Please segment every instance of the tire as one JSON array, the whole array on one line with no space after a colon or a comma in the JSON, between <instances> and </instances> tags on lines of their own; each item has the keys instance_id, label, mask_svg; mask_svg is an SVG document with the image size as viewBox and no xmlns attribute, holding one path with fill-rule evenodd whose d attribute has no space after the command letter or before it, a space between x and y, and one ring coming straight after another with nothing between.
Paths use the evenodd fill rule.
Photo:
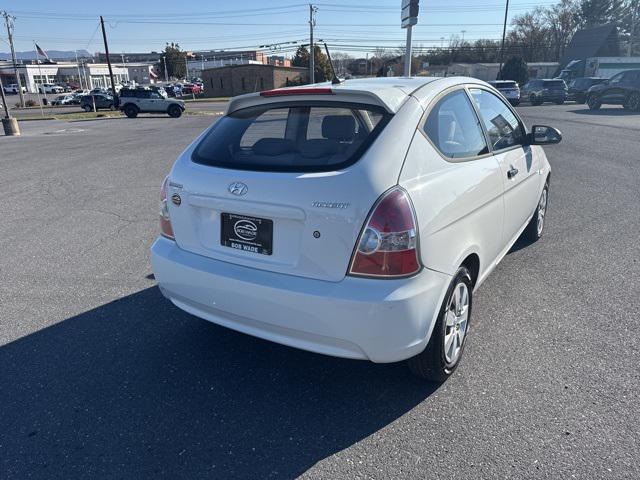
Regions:
<instances>
[{"instance_id":1,"label":"tire","mask_svg":"<svg viewBox=\"0 0 640 480\"><path fill-rule=\"evenodd\" d=\"M558 100L554 102L554 103L558 105L562 105L564 104L564 100Z\"/></svg>"},{"instance_id":2,"label":"tire","mask_svg":"<svg viewBox=\"0 0 640 480\"><path fill-rule=\"evenodd\" d=\"M640 93L634 92L633 92L626 98L623 107L628 110L633 111L640 111Z\"/></svg>"},{"instance_id":3,"label":"tire","mask_svg":"<svg viewBox=\"0 0 640 480\"><path fill-rule=\"evenodd\" d=\"M125 114L128 118L136 118L139 112L138 108L136 106L132 105L126 105L123 110Z\"/></svg>"},{"instance_id":4,"label":"tire","mask_svg":"<svg viewBox=\"0 0 640 480\"><path fill-rule=\"evenodd\" d=\"M172 105L168 108L167 112L170 117L175 118L179 118L182 114L182 109L177 105Z\"/></svg>"},{"instance_id":5,"label":"tire","mask_svg":"<svg viewBox=\"0 0 640 480\"><path fill-rule=\"evenodd\" d=\"M540 197L534 214L531 220L523 232L521 238L529 243L533 243L543 236L546 217L546 215L548 208L548 199L549 185L547 181L544 187Z\"/></svg>"},{"instance_id":6,"label":"tire","mask_svg":"<svg viewBox=\"0 0 640 480\"><path fill-rule=\"evenodd\" d=\"M93 110L92 106L88 105L85 105L82 107L85 112L91 112Z\"/></svg>"},{"instance_id":7,"label":"tire","mask_svg":"<svg viewBox=\"0 0 640 480\"><path fill-rule=\"evenodd\" d=\"M536 96L532 94L530 97L530 101L533 106L539 106L543 104L543 99Z\"/></svg>"},{"instance_id":8,"label":"tire","mask_svg":"<svg viewBox=\"0 0 640 480\"><path fill-rule=\"evenodd\" d=\"M423 352L407 360L407 364L412 373L421 378L434 382L441 383L451 376L459 364L461 359L468 334L472 308L472 292L473 288L470 271L462 265L457 271L450 284L440 309L437 320L427 346Z\"/></svg>"},{"instance_id":9,"label":"tire","mask_svg":"<svg viewBox=\"0 0 640 480\"><path fill-rule=\"evenodd\" d=\"M116 109L115 104L114 106L113 104L109 106L109 110L111 111L115 111Z\"/></svg>"},{"instance_id":10,"label":"tire","mask_svg":"<svg viewBox=\"0 0 640 480\"><path fill-rule=\"evenodd\" d=\"M587 97L587 102L586 102L590 110L599 110L601 106L602 105L600 99L596 96L598 95L591 95Z\"/></svg>"}]
</instances>

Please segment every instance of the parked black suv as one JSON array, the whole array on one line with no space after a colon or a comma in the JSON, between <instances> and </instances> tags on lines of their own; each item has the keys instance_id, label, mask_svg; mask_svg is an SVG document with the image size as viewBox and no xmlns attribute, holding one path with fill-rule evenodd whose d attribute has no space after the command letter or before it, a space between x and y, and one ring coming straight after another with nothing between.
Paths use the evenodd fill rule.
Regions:
<instances>
[{"instance_id":1,"label":"parked black suv","mask_svg":"<svg viewBox=\"0 0 640 480\"><path fill-rule=\"evenodd\" d=\"M580 77L571 81L568 87L568 100L572 100L578 103L582 104L586 102L587 92L592 86L607 82L607 78L591 77Z\"/></svg>"},{"instance_id":2,"label":"parked black suv","mask_svg":"<svg viewBox=\"0 0 640 480\"><path fill-rule=\"evenodd\" d=\"M626 109L634 111L640 111L640 69L636 70L629 70L621 72L612 77L608 82L591 87L587 93L587 103L590 109L597 110L604 104L621 105Z\"/></svg>"},{"instance_id":3,"label":"parked black suv","mask_svg":"<svg viewBox=\"0 0 640 480\"><path fill-rule=\"evenodd\" d=\"M87 112L92 112L95 104L96 110L103 109L115 110L115 106L113 97L109 95L101 94L94 94L81 97L80 103L80 107Z\"/></svg>"},{"instance_id":4,"label":"parked black suv","mask_svg":"<svg viewBox=\"0 0 640 480\"><path fill-rule=\"evenodd\" d=\"M532 105L540 105L545 102L553 102L557 104L563 104L567 99L567 87L563 79L536 79L530 81L521 88L521 99L528 99Z\"/></svg>"}]
</instances>

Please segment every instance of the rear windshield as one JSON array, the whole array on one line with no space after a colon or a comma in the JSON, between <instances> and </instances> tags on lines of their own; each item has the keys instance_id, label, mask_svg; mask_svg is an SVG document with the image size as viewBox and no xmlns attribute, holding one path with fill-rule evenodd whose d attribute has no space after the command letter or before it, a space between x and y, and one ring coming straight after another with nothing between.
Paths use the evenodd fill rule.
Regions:
<instances>
[{"instance_id":1,"label":"rear windshield","mask_svg":"<svg viewBox=\"0 0 640 480\"><path fill-rule=\"evenodd\" d=\"M498 89L516 88L518 84L514 81L502 81L500 82L495 82L495 87Z\"/></svg>"},{"instance_id":2,"label":"rear windshield","mask_svg":"<svg viewBox=\"0 0 640 480\"><path fill-rule=\"evenodd\" d=\"M330 170L345 167L357 161L387 123L391 116L382 109L367 105L324 102L315 104L292 102L285 104L262 105L239 110L221 118L195 149L192 159L196 163L217 167L250 170L289 171L315 171Z\"/></svg>"},{"instance_id":3,"label":"rear windshield","mask_svg":"<svg viewBox=\"0 0 640 480\"><path fill-rule=\"evenodd\" d=\"M565 84L563 80L545 80L543 84L544 89L545 88L564 88Z\"/></svg>"}]
</instances>

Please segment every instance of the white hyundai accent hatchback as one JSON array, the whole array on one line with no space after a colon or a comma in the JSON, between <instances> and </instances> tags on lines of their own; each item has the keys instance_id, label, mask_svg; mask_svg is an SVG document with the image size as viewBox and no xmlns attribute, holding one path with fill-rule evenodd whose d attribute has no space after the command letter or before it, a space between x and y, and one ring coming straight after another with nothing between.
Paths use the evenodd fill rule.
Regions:
<instances>
[{"instance_id":1,"label":"white hyundai accent hatchback","mask_svg":"<svg viewBox=\"0 0 640 480\"><path fill-rule=\"evenodd\" d=\"M543 233L551 168L540 145L560 142L561 134L552 127L536 126L528 133L518 115L495 88L472 78L447 78L391 78L348 80L338 85L323 84L266 91L232 98L225 115L196 139L178 158L161 188L161 235L151 247L153 270L162 293L179 308L212 322L274 342L329 355L380 362L407 360L414 373L435 381L444 381L458 366L469 329L473 293L521 235L535 241Z\"/></svg>"}]
</instances>

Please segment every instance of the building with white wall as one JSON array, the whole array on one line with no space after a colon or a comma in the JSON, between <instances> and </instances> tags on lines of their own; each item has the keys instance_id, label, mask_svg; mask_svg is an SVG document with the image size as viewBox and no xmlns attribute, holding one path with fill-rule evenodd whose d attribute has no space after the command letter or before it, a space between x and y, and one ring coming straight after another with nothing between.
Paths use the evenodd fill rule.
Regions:
<instances>
[{"instance_id":1,"label":"building with white wall","mask_svg":"<svg viewBox=\"0 0 640 480\"><path fill-rule=\"evenodd\" d=\"M74 62L59 62L57 63L22 63L17 66L22 85L26 87L28 92L35 93L38 85L46 83L60 84L71 83L77 83L83 88L91 89L99 87L109 87L111 83L107 64L88 63L79 65ZM4 85L17 83L12 62L0 62L0 77ZM129 68L137 68L133 65L125 67L119 65L112 64L112 70L116 84L129 80ZM148 81L138 83L149 83ZM147 72L151 71L147 68Z\"/></svg>"}]
</instances>

